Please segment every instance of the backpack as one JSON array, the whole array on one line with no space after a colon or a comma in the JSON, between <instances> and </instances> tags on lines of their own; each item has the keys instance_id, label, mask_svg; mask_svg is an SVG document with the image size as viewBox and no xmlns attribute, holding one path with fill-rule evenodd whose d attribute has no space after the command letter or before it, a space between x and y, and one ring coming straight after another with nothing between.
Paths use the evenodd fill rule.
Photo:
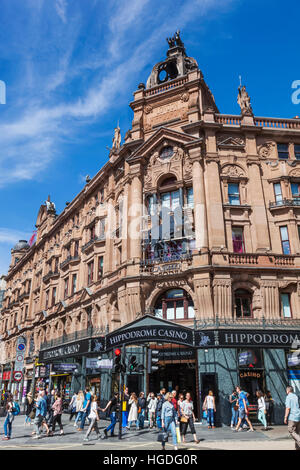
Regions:
<instances>
[{"instance_id":1,"label":"backpack","mask_svg":"<svg viewBox=\"0 0 300 470\"><path fill-rule=\"evenodd\" d=\"M13 409L12 413L15 417L16 416L20 414L20 408L18 403L17 402L13 402Z\"/></svg>"}]
</instances>

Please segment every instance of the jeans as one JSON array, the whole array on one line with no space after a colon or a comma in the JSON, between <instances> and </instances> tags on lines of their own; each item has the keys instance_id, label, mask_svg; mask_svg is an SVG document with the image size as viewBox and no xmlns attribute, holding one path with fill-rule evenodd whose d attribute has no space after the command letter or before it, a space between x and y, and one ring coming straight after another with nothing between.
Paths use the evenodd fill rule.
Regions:
<instances>
[{"instance_id":1,"label":"jeans","mask_svg":"<svg viewBox=\"0 0 300 470\"><path fill-rule=\"evenodd\" d=\"M258 412L258 420L262 423L265 428L267 427L266 416L265 411L264 413L264 409L259 409Z\"/></svg>"},{"instance_id":2,"label":"jeans","mask_svg":"<svg viewBox=\"0 0 300 470\"><path fill-rule=\"evenodd\" d=\"M97 436L99 436L99 432L98 423L96 418L94 418L90 420L90 424L86 434L85 438L88 438L93 428L95 428L95 429Z\"/></svg>"},{"instance_id":3,"label":"jeans","mask_svg":"<svg viewBox=\"0 0 300 470\"><path fill-rule=\"evenodd\" d=\"M45 418L44 416L40 415L39 415L35 417L34 422L34 424L37 437L38 436L40 435L40 428Z\"/></svg>"},{"instance_id":4,"label":"jeans","mask_svg":"<svg viewBox=\"0 0 300 470\"><path fill-rule=\"evenodd\" d=\"M209 408L207 410L207 422L209 426L214 426L214 410L215 409Z\"/></svg>"},{"instance_id":5,"label":"jeans","mask_svg":"<svg viewBox=\"0 0 300 470\"><path fill-rule=\"evenodd\" d=\"M162 430L162 425L161 416L157 416L156 419L157 426L159 430Z\"/></svg>"},{"instance_id":6,"label":"jeans","mask_svg":"<svg viewBox=\"0 0 300 470\"><path fill-rule=\"evenodd\" d=\"M52 429L53 433L55 430L55 426L57 422L59 426L61 431L63 430L63 428L61 420L62 416L61 414L58 414L54 416L52 423Z\"/></svg>"},{"instance_id":7,"label":"jeans","mask_svg":"<svg viewBox=\"0 0 300 470\"><path fill-rule=\"evenodd\" d=\"M80 410L77 414L75 421L75 425L76 424L80 421L81 421L83 414L82 410L81 412Z\"/></svg>"},{"instance_id":8,"label":"jeans","mask_svg":"<svg viewBox=\"0 0 300 470\"><path fill-rule=\"evenodd\" d=\"M83 429L85 424L85 421L88 416L90 413L90 409L87 410L83 412L82 413L81 421L80 425L80 429Z\"/></svg>"},{"instance_id":9,"label":"jeans","mask_svg":"<svg viewBox=\"0 0 300 470\"><path fill-rule=\"evenodd\" d=\"M135 420L133 421L129 421L128 424L129 430L130 428L133 423L137 426L137 421Z\"/></svg>"},{"instance_id":10,"label":"jeans","mask_svg":"<svg viewBox=\"0 0 300 470\"><path fill-rule=\"evenodd\" d=\"M173 444L176 445L177 445L176 425L175 421L171 418L171 419L166 418L165 423L165 432L169 432L170 431L172 435Z\"/></svg>"},{"instance_id":11,"label":"jeans","mask_svg":"<svg viewBox=\"0 0 300 470\"><path fill-rule=\"evenodd\" d=\"M143 429L144 427L145 413L145 409L142 409L140 413L138 415L138 427L139 429Z\"/></svg>"},{"instance_id":12,"label":"jeans","mask_svg":"<svg viewBox=\"0 0 300 470\"><path fill-rule=\"evenodd\" d=\"M235 410L233 406L232 408L232 414L231 425L236 426L238 421L238 410Z\"/></svg>"},{"instance_id":13,"label":"jeans","mask_svg":"<svg viewBox=\"0 0 300 470\"><path fill-rule=\"evenodd\" d=\"M12 425L13 417L12 413L8 413L5 420L4 425L4 429L5 437L11 437L12 429Z\"/></svg>"},{"instance_id":14,"label":"jeans","mask_svg":"<svg viewBox=\"0 0 300 470\"><path fill-rule=\"evenodd\" d=\"M31 423L31 419L29 415L26 415L25 418L25 424L30 423Z\"/></svg>"},{"instance_id":15,"label":"jeans","mask_svg":"<svg viewBox=\"0 0 300 470\"><path fill-rule=\"evenodd\" d=\"M112 412L110 415L111 424L106 428L107 433L110 429L111 431L111 435L115 434L114 433L114 430L117 420L116 412Z\"/></svg>"},{"instance_id":16,"label":"jeans","mask_svg":"<svg viewBox=\"0 0 300 470\"><path fill-rule=\"evenodd\" d=\"M155 425L155 411L149 411L149 413L150 427L156 426Z\"/></svg>"}]
</instances>

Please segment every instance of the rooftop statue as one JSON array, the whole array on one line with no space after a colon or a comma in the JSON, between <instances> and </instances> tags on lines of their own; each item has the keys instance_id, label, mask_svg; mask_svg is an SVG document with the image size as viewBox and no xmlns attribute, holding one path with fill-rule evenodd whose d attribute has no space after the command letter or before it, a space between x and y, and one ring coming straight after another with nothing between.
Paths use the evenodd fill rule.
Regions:
<instances>
[{"instance_id":1,"label":"rooftop statue","mask_svg":"<svg viewBox=\"0 0 300 470\"><path fill-rule=\"evenodd\" d=\"M237 101L241 109L242 116L243 115L247 114L249 115L253 115L253 112L252 107L250 102L250 98L246 90L246 87L241 85L238 87L239 92Z\"/></svg>"},{"instance_id":2,"label":"rooftop statue","mask_svg":"<svg viewBox=\"0 0 300 470\"><path fill-rule=\"evenodd\" d=\"M119 149L121 145L121 135L119 126L117 126L114 131L114 135L112 148L115 149Z\"/></svg>"},{"instance_id":3,"label":"rooftop statue","mask_svg":"<svg viewBox=\"0 0 300 470\"><path fill-rule=\"evenodd\" d=\"M50 196L49 194L47 201L45 201L46 206L47 208L47 212L54 212L54 213L56 212L56 208L54 202L51 202L50 197Z\"/></svg>"},{"instance_id":4,"label":"rooftop statue","mask_svg":"<svg viewBox=\"0 0 300 470\"><path fill-rule=\"evenodd\" d=\"M171 38L167 38L167 42L168 42L170 48L177 46L182 47L184 47L184 45L180 37L180 30L177 30L175 34Z\"/></svg>"}]
</instances>

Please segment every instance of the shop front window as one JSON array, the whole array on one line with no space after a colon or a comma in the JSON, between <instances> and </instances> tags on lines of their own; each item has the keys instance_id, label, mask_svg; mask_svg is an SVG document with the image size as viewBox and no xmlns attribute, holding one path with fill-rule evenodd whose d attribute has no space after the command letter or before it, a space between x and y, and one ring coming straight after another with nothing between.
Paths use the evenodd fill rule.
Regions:
<instances>
[{"instance_id":1,"label":"shop front window","mask_svg":"<svg viewBox=\"0 0 300 470\"><path fill-rule=\"evenodd\" d=\"M194 306L193 302L190 296L182 289L173 289L164 293L158 300L155 306L155 316L169 320L177 320L195 318Z\"/></svg>"}]
</instances>

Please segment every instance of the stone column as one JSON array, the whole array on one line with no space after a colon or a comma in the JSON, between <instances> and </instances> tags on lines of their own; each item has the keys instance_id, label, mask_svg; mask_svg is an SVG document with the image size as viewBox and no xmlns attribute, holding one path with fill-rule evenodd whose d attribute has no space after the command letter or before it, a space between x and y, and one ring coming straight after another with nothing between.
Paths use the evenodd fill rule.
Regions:
<instances>
[{"instance_id":1,"label":"stone column","mask_svg":"<svg viewBox=\"0 0 300 470\"><path fill-rule=\"evenodd\" d=\"M270 241L267 216L263 190L260 171L260 165L258 161L248 161L249 171L249 187L252 213L251 217L252 221L252 225L255 231L256 239L256 243L254 243L254 247L256 252L263 252L270 249Z\"/></svg>"},{"instance_id":2,"label":"stone column","mask_svg":"<svg viewBox=\"0 0 300 470\"><path fill-rule=\"evenodd\" d=\"M197 250L206 249L208 248L208 241L207 222L206 207L205 194L204 181L203 170L202 165L199 160L193 160L193 184L194 206L194 213L195 235L195 245Z\"/></svg>"},{"instance_id":3,"label":"stone column","mask_svg":"<svg viewBox=\"0 0 300 470\"><path fill-rule=\"evenodd\" d=\"M205 178L207 211L209 236L209 248L218 250L222 247L226 246L225 234L224 219L222 199L218 163L215 159L206 159Z\"/></svg>"},{"instance_id":4,"label":"stone column","mask_svg":"<svg viewBox=\"0 0 300 470\"><path fill-rule=\"evenodd\" d=\"M142 206L142 193L141 170L140 165L135 165L131 169L132 180L131 185L130 191L131 195L130 199L129 216L130 223L129 227L130 249L130 258L136 261L140 261L142 252L141 247L142 238L141 240L141 228Z\"/></svg>"}]
</instances>

